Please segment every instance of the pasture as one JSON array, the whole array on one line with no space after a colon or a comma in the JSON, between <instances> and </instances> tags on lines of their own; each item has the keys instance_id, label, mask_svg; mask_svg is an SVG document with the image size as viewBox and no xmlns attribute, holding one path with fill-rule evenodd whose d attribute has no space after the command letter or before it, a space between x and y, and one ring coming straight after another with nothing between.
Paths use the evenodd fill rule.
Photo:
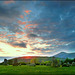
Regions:
<instances>
[{"instance_id":1,"label":"pasture","mask_svg":"<svg viewBox=\"0 0 75 75\"><path fill-rule=\"evenodd\" d=\"M34 67L34 66L23 65L21 66L14 66L10 65L8 66L0 65L0 75L28 75L26 74L31 75L35 75L33 74L37 75L35 74L40 75L67 75L65 74L70 75L75 74L75 67L69 66L71 67L53 67L42 65L38 65Z\"/></svg>"}]
</instances>

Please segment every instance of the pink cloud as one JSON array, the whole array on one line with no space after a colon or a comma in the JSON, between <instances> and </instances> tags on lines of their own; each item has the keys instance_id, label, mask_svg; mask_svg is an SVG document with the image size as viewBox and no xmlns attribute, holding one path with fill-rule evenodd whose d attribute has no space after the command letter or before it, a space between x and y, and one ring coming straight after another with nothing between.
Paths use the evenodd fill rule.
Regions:
<instances>
[{"instance_id":1,"label":"pink cloud","mask_svg":"<svg viewBox=\"0 0 75 75\"><path fill-rule=\"evenodd\" d=\"M31 10L25 10L25 13L30 14Z\"/></svg>"},{"instance_id":2,"label":"pink cloud","mask_svg":"<svg viewBox=\"0 0 75 75\"><path fill-rule=\"evenodd\" d=\"M19 17L23 19L25 17L23 15L19 15L21 16Z\"/></svg>"},{"instance_id":3,"label":"pink cloud","mask_svg":"<svg viewBox=\"0 0 75 75\"><path fill-rule=\"evenodd\" d=\"M21 50L17 50L15 51L21 52Z\"/></svg>"},{"instance_id":4,"label":"pink cloud","mask_svg":"<svg viewBox=\"0 0 75 75\"><path fill-rule=\"evenodd\" d=\"M1 48L0 51L0 52L4 52Z\"/></svg>"},{"instance_id":5,"label":"pink cloud","mask_svg":"<svg viewBox=\"0 0 75 75\"><path fill-rule=\"evenodd\" d=\"M4 4L8 4L15 3L15 1L14 0L10 0L8 1L4 1Z\"/></svg>"},{"instance_id":6,"label":"pink cloud","mask_svg":"<svg viewBox=\"0 0 75 75\"><path fill-rule=\"evenodd\" d=\"M16 34L20 34L23 35L25 33L21 31L20 32L16 32Z\"/></svg>"},{"instance_id":7,"label":"pink cloud","mask_svg":"<svg viewBox=\"0 0 75 75\"><path fill-rule=\"evenodd\" d=\"M24 29L28 28L31 29L32 28L33 29L36 27L32 27L34 28L30 27L31 26L35 26L39 24L29 24L27 25L26 25Z\"/></svg>"},{"instance_id":8,"label":"pink cloud","mask_svg":"<svg viewBox=\"0 0 75 75\"><path fill-rule=\"evenodd\" d=\"M17 23L23 25L27 24L25 23L27 22L23 22L19 20Z\"/></svg>"}]
</instances>

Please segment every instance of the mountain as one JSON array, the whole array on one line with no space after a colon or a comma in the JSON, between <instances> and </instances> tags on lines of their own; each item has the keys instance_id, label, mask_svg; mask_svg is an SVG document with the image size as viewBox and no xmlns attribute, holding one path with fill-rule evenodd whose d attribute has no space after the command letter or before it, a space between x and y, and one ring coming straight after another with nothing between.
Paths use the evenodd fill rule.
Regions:
<instances>
[{"instance_id":1,"label":"mountain","mask_svg":"<svg viewBox=\"0 0 75 75\"><path fill-rule=\"evenodd\" d=\"M61 53L54 55L54 57L61 58L71 58L69 59L75 58L75 53L71 53L61 52Z\"/></svg>"}]
</instances>

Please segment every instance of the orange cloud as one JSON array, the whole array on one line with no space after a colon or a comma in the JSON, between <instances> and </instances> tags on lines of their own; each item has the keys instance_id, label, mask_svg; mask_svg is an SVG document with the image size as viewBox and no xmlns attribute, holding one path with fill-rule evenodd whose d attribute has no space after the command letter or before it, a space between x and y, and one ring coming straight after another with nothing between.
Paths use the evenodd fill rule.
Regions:
<instances>
[{"instance_id":1,"label":"orange cloud","mask_svg":"<svg viewBox=\"0 0 75 75\"><path fill-rule=\"evenodd\" d=\"M46 52L52 52L52 50L46 50L48 51L43 51Z\"/></svg>"},{"instance_id":2,"label":"orange cloud","mask_svg":"<svg viewBox=\"0 0 75 75\"><path fill-rule=\"evenodd\" d=\"M6 33L2 34L0 34L0 38L6 38L6 36L7 38Z\"/></svg>"},{"instance_id":3,"label":"orange cloud","mask_svg":"<svg viewBox=\"0 0 75 75\"><path fill-rule=\"evenodd\" d=\"M14 36L12 35L6 35L9 36Z\"/></svg>"},{"instance_id":4,"label":"orange cloud","mask_svg":"<svg viewBox=\"0 0 75 75\"><path fill-rule=\"evenodd\" d=\"M25 17L23 15L19 15L21 16L19 17L23 19Z\"/></svg>"},{"instance_id":5,"label":"orange cloud","mask_svg":"<svg viewBox=\"0 0 75 75\"><path fill-rule=\"evenodd\" d=\"M0 52L4 52L1 48L0 51Z\"/></svg>"},{"instance_id":6,"label":"orange cloud","mask_svg":"<svg viewBox=\"0 0 75 75\"><path fill-rule=\"evenodd\" d=\"M25 22L23 22L19 20L17 23L23 25L27 23Z\"/></svg>"},{"instance_id":7,"label":"orange cloud","mask_svg":"<svg viewBox=\"0 0 75 75\"><path fill-rule=\"evenodd\" d=\"M2 34L0 34L0 37L4 35Z\"/></svg>"},{"instance_id":8,"label":"orange cloud","mask_svg":"<svg viewBox=\"0 0 75 75\"><path fill-rule=\"evenodd\" d=\"M15 51L21 52L21 50L17 50Z\"/></svg>"},{"instance_id":9,"label":"orange cloud","mask_svg":"<svg viewBox=\"0 0 75 75\"><path fill-rule=\"evenodd\" d=\"M31 10L26 10L24 11L28 14L30 14Z\"/></svg>"},{"instance_id":10,"label":"orange cloud","mask_svg":"<svg viewBox=\"0 0 75 75\"><path fill-rule=\"evenodd\" d=\"M35 26L39 24L29 24L27 25L26 25L24 29L29 28L31 29L32 28L28 26L34 26ZM32 27L34 28L36 27Z\"/></svg>"},{"instance_id":11,"label":"orange cloud","mask_svg":"<svg viewBox=\"0 0 75 75\"><path fill-rule=\"evenodd\" d=\"M29 29L35 29L37 27L29 27Z\"/></svg>"},{"instance_id":12,"label":"orange cloud","mask_svg":"<svg viewBox=\"0 0 75 75\"><path fill-rule=\"evenodd\" d=\"M20 34L23 35L25 33L21 31L20 32L16 32L16 34Z\"/></svg>"},{"instance_id":13,"label":"orange cloud","mask_svg":"<svg viewBox=\"0 0 75 75\"><path fill-rule=\"evenodd\" d=\"M4 1L4 4L8 4L16 2L14 0L10 0L8 1Z\"/></svg>"},{"instance_id":14,"label":"orange cloud","mask_svg":"<svg viewBox=\"0 0 75 75\"><path fill-rule=\"evenodd\" d=\"M30 26L34 25L33 24L29 24L24 27L28 28Z\"/></svg>"}]
</instances>

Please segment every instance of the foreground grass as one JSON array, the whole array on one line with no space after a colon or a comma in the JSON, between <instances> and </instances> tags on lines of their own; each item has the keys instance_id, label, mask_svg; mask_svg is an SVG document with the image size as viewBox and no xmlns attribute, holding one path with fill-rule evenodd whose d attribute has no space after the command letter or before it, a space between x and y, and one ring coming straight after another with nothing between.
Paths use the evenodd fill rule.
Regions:
<instances>
[{"instance_id":1,"label":"foreground grass","mask_svg":"<svg viewBox=\"0 0 75 75\"><path fill-rule=\"evenodd\" d=\"M63 75L61 74L65 75L67 74L70 75L75 74L75 67L62 67L56 68L48 66L40 66L40 65L35 67L31 66L24 65L20 66L11 66L13 65L8 66L4 66L0 65L0 75L28 75L26 74L31 75L37 74L40 75L45 75L43 74L48 75L57 75L55 74L59 75Z\"/></svg>"}]
</instances>

